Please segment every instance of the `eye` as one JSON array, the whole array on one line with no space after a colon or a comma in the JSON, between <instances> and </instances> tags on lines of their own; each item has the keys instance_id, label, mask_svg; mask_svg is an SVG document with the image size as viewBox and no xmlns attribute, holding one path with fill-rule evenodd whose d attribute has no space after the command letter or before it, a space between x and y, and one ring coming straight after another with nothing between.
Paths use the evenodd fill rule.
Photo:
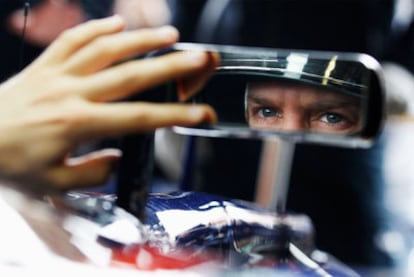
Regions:
<instances>
[{"instance_id":1,"label":"eye","mask_svg":"<svg viewBox=\"0 0 414 277\"><path fill-rule=\"evenodd\" d=\"M345 119L344 117L338 114L334 113L330 113L326 114L321 117L321 121L326 122L330 124L335 124L344 121Z\"/></svg>"},{"instance_id":2,"label":"eye","mask_svg":"<svg viewBox=\"0 0 414 277\"><path fill-rule=\"evenodd\" d=\"M269 108L261 108L258 110L258 114L263 117L274 117L278 115L276 114L278 114L276 110Z\"/></svg>"}]
</instances>

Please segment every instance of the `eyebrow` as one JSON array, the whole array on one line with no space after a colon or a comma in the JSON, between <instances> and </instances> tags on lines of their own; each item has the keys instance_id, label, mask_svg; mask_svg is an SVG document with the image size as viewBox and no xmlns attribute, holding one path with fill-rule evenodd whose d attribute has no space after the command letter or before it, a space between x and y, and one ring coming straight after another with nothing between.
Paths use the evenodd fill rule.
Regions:
<instances>
[{"instance_id":1,"label":"eyebrow","mask_svg":"<svg viewBox=\"0 0 414 277\"><path fill-rule=\"evenodd\" d=\"M311 109L320 109L318 110L326 109L330 109L347 107L352 106L359 109L360 107L359 102L361 101L355 101L342 99L340 100L327 100L325 98L323 102L312 103L311 107L310 105ZM247 99L252 101L257 104L270 106L274 105L273 101L267 99L263 97L260 97L249 95L248 94Z\"/></svg>"},{"instance_id":2,"label":"eyebrow","mask_svg":"<svg viewBox=\"0 0 414 277\"><path fill-rule=\"evenodd\" d=\"M271 100L267 100L266 98L261 97L253 96L249 94L247 95L247 99L252 101L258 104L265 105L269 105L269 106L273 104Z\"/></svg>"},{"instance_id":3,"label":"eyebrow","mask_svg":"<svg viewBox=\"0 0 414 277\"><path fill-rule=\"evenodd\" d=\"M333 101L325 100L325 101L312 104L311 107L311 109L320 110L332 109L339 108L352 107L358 109L360 109L360 106L359 101L345 100Z\"/></svg>"}]
</instances>

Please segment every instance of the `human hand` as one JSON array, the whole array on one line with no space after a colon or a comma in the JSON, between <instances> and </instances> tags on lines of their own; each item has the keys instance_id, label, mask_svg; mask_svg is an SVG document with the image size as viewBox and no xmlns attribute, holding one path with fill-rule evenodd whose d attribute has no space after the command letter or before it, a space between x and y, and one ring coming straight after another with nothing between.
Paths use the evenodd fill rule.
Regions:
<instances>
[{"instance_id":1,"label":"human hand","mask_svg":"<svg viewBox=\"0 0 414 277\"><path fill-rule=\"evenodd\" d=\"M0 176L30 187L35 191L46 188L61 191L98 185L102 184L109 175L113 161L119 159L119 151L107 150L91 153L82 157L70 158L71 152L82 143L97 139L137 132L149 131L161 127L176 125L188 126L215 119L215 112L210 107L168 103L160 104L140 102L111 102L171 80L185 80L182 87L188 96L201 87L217 65L219 58L211 53L183 51L143 60L127 60L129 57L169 46L178 41L178 32L171 27L123 32L124 22L118 16L105 19L91 21L64 32L40 57L23 71L0 86Z\"/></svg>"}]
</instances>

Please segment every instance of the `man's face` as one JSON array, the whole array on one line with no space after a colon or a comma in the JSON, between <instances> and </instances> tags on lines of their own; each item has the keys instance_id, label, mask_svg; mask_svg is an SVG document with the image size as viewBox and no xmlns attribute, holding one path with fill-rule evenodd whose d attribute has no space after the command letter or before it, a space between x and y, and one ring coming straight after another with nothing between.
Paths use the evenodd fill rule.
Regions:
<instances>
[{"instance_id":1,"label":"man's face","mask_svg":"<svg viewBox=\"0 0 414 277\"><path fill-rule=\"evenodd\" d=\"M249 127L256 129L263 129L279 131L307 131L319 133L352 134L361 130L361 100L355 97L313 87L290 84L282 84L274 82L268 82L266 83L252 83L248 85L246 95L246 117Z\"/></svg>"},{"instance_id":2,"label":"man's face","mask_svg":"<svg viewBox=\"0 0 414 277\"><path fill-rule=\"evenodd\" d=\"M19 35L21 34L25 25L25 40L35 45L42 47L46 47L62 32L67 29L75 26L85 21L84 13L80 4L76 1L52 0L45 0L41 1L35 1L38 3L30 9L26 23L23 10L17 10L10 14L7 19L7 26L10 32Z\"/></svg>"}]
</instances>

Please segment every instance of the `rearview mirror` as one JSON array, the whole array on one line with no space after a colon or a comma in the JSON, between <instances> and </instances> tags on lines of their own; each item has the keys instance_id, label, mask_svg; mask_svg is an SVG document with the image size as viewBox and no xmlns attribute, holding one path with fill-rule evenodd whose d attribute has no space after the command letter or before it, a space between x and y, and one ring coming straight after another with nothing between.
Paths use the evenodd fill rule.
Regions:
<instances>
[{"instance_id":1,"label":"rearview mirror","mask_svg":"<svg viewBox=\"0 0 414 277\"><path fill-rule=\"evenodd\" d=\"M217 68L215 73L203 89L189 101L195 103L203 103L211 105L217 111L218 121L215 125L199 126L195 128L173 127L176 132L187 135L215 137L261 138L280 137L295 142L327 144L350 147L369 147L380 132L383 123L384 95L381 66L372 56L359 53L350 53L261 48L187 43L179 43L174 46L174 50L200 50L217 52L221 57L221 63Z\"/></svg>"}]
</instances>

